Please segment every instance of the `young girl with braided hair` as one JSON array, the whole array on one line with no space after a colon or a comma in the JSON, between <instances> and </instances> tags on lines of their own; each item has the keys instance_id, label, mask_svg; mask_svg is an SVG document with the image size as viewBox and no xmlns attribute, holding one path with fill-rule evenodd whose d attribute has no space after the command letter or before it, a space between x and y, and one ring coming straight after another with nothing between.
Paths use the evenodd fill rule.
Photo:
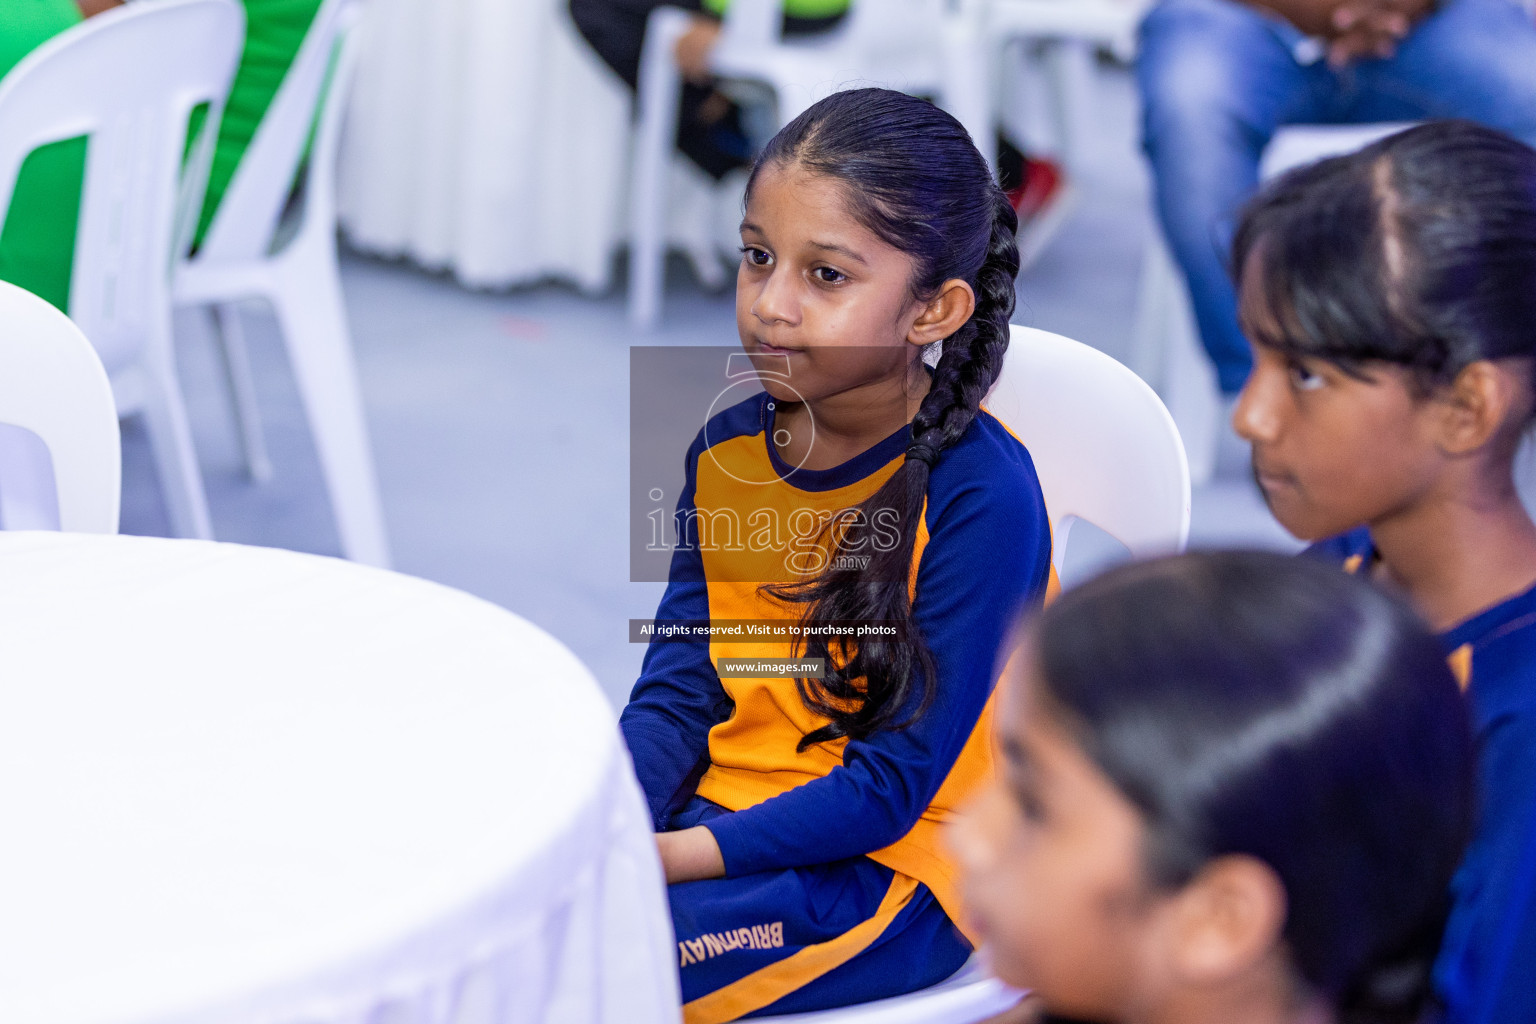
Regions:
<instances>
[{"instance_id":1,"label":"young girl with braided hair","mask_svg":"<svg viewBox=\"0 0 1536 1024\"><path fill-rule=\"evenodd\" d=\"M776 646L716 638L653 640L621 724L654 818L674 916L686 1022L697 1024L851 1004L924 988L960 968L973 948L960 930L954 866L939 837L943 823L993 772L989 727L998 652L1016 613L1043 600L1050 578L1050 534L1039 484L1026 448L980 405L999 373L1008 342L1018 261L1015 214L961 125L931 104L885 89L839 92L810 108L775 137L756 163L747 191L737 292L737 329L765 391L714 416L690 447L677 515L679 538L657 620L790 620L800 632ZM724 657L819 659L823 673L745 678L717 669ZM752 540L711 535L738 512ZM774 523L790 523L790 539L776 538Z\"/></svg>"}]
</instances>

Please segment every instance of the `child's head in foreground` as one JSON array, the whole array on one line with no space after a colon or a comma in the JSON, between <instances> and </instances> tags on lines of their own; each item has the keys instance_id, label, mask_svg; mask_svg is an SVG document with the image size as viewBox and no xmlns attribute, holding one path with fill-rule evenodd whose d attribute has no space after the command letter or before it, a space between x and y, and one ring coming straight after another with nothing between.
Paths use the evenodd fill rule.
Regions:
<instances>
[{"instance_id":1,"label":"child's head in foreground","mask_svg":"<svg viewBox=\"0 0 1536 1024\"><path fill-rule=\"evenodd\" d=\"M1532 357L1536 355L1536 152L1498 131L1463 122L1434 122L1399 133L1354 153L1297 169L1265 189L1245 211L1234 241L1233 266L1240 283L1239 319L1254 348L1255 366L1234 413L1234 426L1254 447L1254 471L1277 519L1299 538L1318 539L1379 522L1428 498L1508 494L1519 435L1533 413Z\"/></svg>"},{"instance_id":2,"label":"child's head in foreground","mask_svg":"<svg viewBox=\"0 0 1536 1024\"><path fill-rule=\"evenodd\" d=\"M954 831L953 842L966 870L966 904L999 977L1036 993L1052 1013L1129 1024L1171 1021L1413 1021L1421 1009L1471 814L1471 745L1461 700L1439 646L1412 614L1365 581L1308 559L1237 552L1193 554L1121 567L1067 593L1034 620L1001 685L997 723L1001 778Z\"/></svg>"}]
</instances>

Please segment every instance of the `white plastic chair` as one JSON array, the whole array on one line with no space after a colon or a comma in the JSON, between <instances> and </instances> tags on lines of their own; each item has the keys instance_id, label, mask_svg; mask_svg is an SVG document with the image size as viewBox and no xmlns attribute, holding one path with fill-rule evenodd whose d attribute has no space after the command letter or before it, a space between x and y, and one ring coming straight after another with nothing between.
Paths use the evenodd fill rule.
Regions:
<instances>
[{"instance_id":1,"label":"white plastic chair","mask_svg":"<svg viewBox=\"0 0 1536 1024\"><path fill-rule=\"evenodd\" d=\"M1061 571L1072 524L1086 520L1121 541L1136 558L1182 551L1188 540L1192 494L1182 442L1170 416L1150 387L1121 363L1091 347L1051 332L1015 325L1002 371L983 405L1021 439L1030 451L1046 500L1054 541L1053 564ZM973 957L959 972L938 985L902 996L833 1010L760 1018L775 1024L977 1024L1014 1006L1024 994L990 977Z\"/></svg>"},{"instance_id":2,"label":"white plastic chair","mask_svg":"<svg viewBox=\"0 0 1536 1024\"><path fill-rule=\"evenodd\" d=\"M974 956L954 975L937 985L905 995L832 1010L757 1018L761 1022L777 1024L977 1024L1016 1005L1024 995L985 973Z\"/></svg>"},{"instance_id":3,"label":"white plastic chair","mask_svg":"<svg viewBox=\"0 0 1536 1024\"><path fill-rule=\"evenodd\" d=\"M50 303L14 285L0 281L0 425L29 432L43 447L38 453L32 439L11 429L0 432L0 525L7 529L58 529L74 532L113 534L118 530L121 466L118 418L108 377L94 349L78 327Z\"/></svg>"},{"instance_id":4,"label":"white plastic chair","mask_svg":"<svg viewBox=\"0 0 1536 1024\"><path fill-rule=\"evenodd\" d=\"M179 306L208 306L222 343L250 475L259 481L271 475L240 320L238 301L255 297L269 302L275 312L315 441L336 518L343 552L355 561L387 568L389 552L339 275L335 237L335 164L339 132L356 54L354 26L362 10L354 0L325 0L225 193L200 249L176 268L172 295ZM317 126L303 182L303 201L293 237L274 252L274 239L313 125Z\"/></svg>"},{"instance_id":5,"label":"white plastic chair","mask_svg":"<svg viewBox=\"0 0 1536 1024\"><path fill-rule=\"evenodd\" d=\"M958 0L960 13L950 37L953 49L946 61L951 109L967 126L995 125L998 120L1001 54L1009 44L1023 41L1047 43L1046 82L1049 88L1056 151L1069 170L1080 170L1082 139L1089 133L1092 48L1104 46L1128 58L1134 53L1136 27L1151 0ZM994 132L973 132L977 146L990 161L996 158Z\"/></svg>"},{"instance_id":6,"label":"white plastic chair","mask_svg":"<svg viewBox=\"0 0 1536 1024\"><path fill-rule=\"evenodd\" d=\"M846 17L837 27L822 34L787 39L782 36L783 0L732 0L711 59L711 70L721 79L751 81L765 86L774 96L778 127L784 125L823 96L850 85L878 85L942 97L946 83L941 35L949 30L946 0L854 0ZM672 52L693 16L677 8L659 7L650 15L640 67L630 197L631 210L628 296L630 321L639 328L653 328L661 313L669 183L682 80Z\"/></svg>"},{"instance_id":7,"label":"white plastic chair","mask_svg":"<svg viewBox=\"0 0 1536 1024\"><path fill-rule=\"evenodd\" d=\"M52 38L28 55L0 82L0 218L8 211L20 163L37 147L65 139L90 136L72 273L69 312L96 349L113 383L120 413L143 411L173 530L182 536L211 537L211 523L176 370L170 320L169 268L188 242L203 193L214 135L244 38L244 10L236 0L160 0L115 8ZM187 123L193 107L208 102L209 115L183 173Z\"/></svg>"},{"instance_id":8,"label":"white plastic chair","mask_svg":"<svg viewBox=\"0 0 1536 1024\"><path fill-rule=\"evenodd\" d=\"M1044 492L1054 538L1053 562L1061 572L1072 524L1086 520L1118 540L1137 558L1183 551L1188 539L1191 513L1191 481L1181 436L1168 411L1150 387L1127 367L1092 347L1046 331L1015 325L1002 372L984 404L1018 436L1030 451Z\"/></svg>"},{"instance_id":9,"label":"white plastic chair","mask_svg":"<svg viewBox=\"0 0 1536 1024\"><path fill-rule=\"evenodd\" d=\"M1163 396L1188 446L1192 480L1197 484L1207 482L1214 473L1222 403L1213 368L1201 344L1185 281L1159 230L1155 225L1147 244L1139 290L1131 366ZM1282 127L1267 146L1260 163L1260 181L1268 181L1291 169L1332 156L1350 153L1410 126L1409 122L1347 125L1295 125Z\"/></svg>"},{"instance_id":10,"label":"white plastic chair","mask_svg":"<svg viewBox=\"0 0 1536 1024\"><path fill-rule=\"evenodd\" d=\"M1136 27L1151 0L955 0L959 7L946 36L946 105L971 131L975 143L989 163L996 163L996 126L1004 123L1031 154L1052 153L1068 173L1057 201L1021 227L1018 240L1022 267L1027 268L1036 260L1070 216L1078 199L1073 183L1086 171L1088 143L1095 137L1093 94L1096 80L1093 50L1107 47L1128 60L1134 55Z\"/></svg>"}]
</instances>

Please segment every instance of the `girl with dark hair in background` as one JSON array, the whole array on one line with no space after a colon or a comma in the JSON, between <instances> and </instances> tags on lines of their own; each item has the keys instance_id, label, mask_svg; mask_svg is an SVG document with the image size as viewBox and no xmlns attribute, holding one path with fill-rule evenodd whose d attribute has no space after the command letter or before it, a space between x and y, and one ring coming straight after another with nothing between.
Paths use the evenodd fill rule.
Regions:
<instances>
[{"instance_id":1,"label":"girl with dark hair in background","mask_svg":"<svg viewBox=\"0 0 1536 1024\"><path fill-rule=\"evenodd\" d=\"M908 992L937 982L963 965L973 947L952 924L959 913L953 865L939 842L940 825L993 770L988 725L997 650L1019 608L1040 604L1050 579L1051 535L1029 452L979 404L999 374L1007 345L1018 261L1014 212L960 124L928 102L882 89L834 93L787 126L766 148L748 184L737 291L739 337L767 390L715 416L690 447L677 515L679 535L698 534L675 550L658 620L797 620L806 640L759 644L715 640L653 641L621 724L655 820L679 945L685 1020L693 1024L843 1005ZM777 656L824 659L824 677L720 677L719 658ZM711 534L737 515L755 540L737 545ZM878 626L891 632L850 639L839 624ZM773 541L773 522L789 524L794 536ZM936 345L942 350L931 370L922 357Z\"/></svg>"},{"instance_id":2,"label":"girl with dark hair in background","mask_svg":"<svg viewBox=\"0 0 1536 1024\"><path fill-rule=\"evenodd\" d=\"M1028 990L1050 1011L1125 1024L1410 1024L1426 1010L1430 970L1450 902L1446 891L1472 825L1474 753L1457 688L1437 643L1407 609L1366 583L1309 560L1262 553L1202 553L1121 567L1065 594L1038 618L1004 676L997 715L1002 777L961 820L950 836L965 870L966 906L997 975Z\"/></svg>"},{"instance_id":3,"label":"girl with dark hair in background","mask_svg":"<svg viewBox=\"0 0 1536 1024\"><path fill-rule=\"evenodd\" d=\"M1479 826L1453 887L1455 905L1436 967L1436 983L1452 1024L1529 1024L1536 1019L1536 592L1536 530L1514 486L1515 456L1536 401L1536 151L1500 133L1464 122L1438 122L1408 130L1356 153L1300 169L1276 182L1247 209L1234 244L1242 320L1256 364L1235 408L1234 427L1253 445L1254 474L1274 515L1293 535L1315 543L1311 553L1400 590L1436 630L1465 691L1478 742L1481 784Z\"/></svg>"}]
</instances>

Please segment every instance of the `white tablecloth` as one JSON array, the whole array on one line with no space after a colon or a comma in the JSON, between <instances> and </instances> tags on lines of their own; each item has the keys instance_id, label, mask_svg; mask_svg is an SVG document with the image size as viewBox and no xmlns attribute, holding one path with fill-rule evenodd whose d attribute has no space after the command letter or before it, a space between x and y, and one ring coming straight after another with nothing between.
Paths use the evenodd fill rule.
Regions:
<instances>
[{"instance_id":1,"label":"white tablecloth","mask_svg":"<svg viewBox=\"0 0 1536 1024\"><path fill-rule=\"evenodd\" d=\"M591 53L567 17L565 0L369 0L357 76L342 143L338 209L348 240L364 250L412 259L430 268L449 269L467 286L498 287L554 276L589 290L603 290L609 281L613 248L624 233L623 200L627 178L630 99L621 82Z\"/></svg>"},{"instance_id":2,"label":"white tablecloth","mask_svg":"<svg viewBox=\"0 0 1536 1024\"><path fill-rule=\"evenodd\" d=\"M590 675L564 647L519 617L449 588L340 561L269 549L145 538L0 532L0 1019L19 1024L482 1024L498 1020L658 1024L679 1019L674 944L650 826L609 709Z\"/></svg>"}]
</instances>

